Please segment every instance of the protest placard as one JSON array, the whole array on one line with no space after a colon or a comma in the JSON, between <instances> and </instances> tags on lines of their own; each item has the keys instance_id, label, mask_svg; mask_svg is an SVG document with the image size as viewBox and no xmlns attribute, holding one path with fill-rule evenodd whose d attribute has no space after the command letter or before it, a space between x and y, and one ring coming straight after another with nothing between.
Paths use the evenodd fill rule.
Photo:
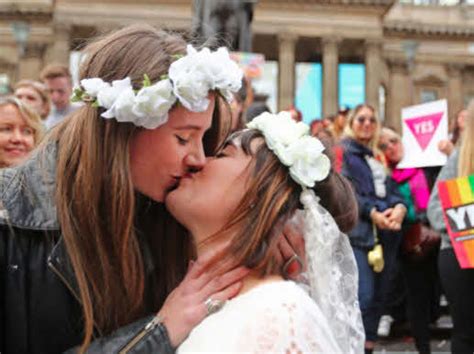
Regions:
<instances>
[{"instance_id":1,"label":"protest placard","mask_svg":"<svg viewBox=\"0 0 474 354\"><path fill-rule=\"evenodd\" d=\"M470 176L438 182L438 189L447 231L450 237L456 256L461 268L474 268L474 175Z\"/></svg>"},{"instance_id":2,"label":"protest placard","mask_svg":"<svg viewBox=\"0 0 474 354\"><path fill-rule=\"evenodd\" d=\"M432 166L440 166L445 164L447 159L446 155L439 151L438 146L439 141L448 139L448 127L447 104L447 100L439 100L433 102L402 108L402 142L405 150L404 157L397 167L400 168L410 168Z\"/></svg>"},{"instance_id":3,"label":"protest placard","mask_svg":"<svg viewBox=\"0 0 474 354\"><path fill-rule=\"evenodd\" d=\"M263 54L244 52L231 52L230 55L233 60L237 62L244 72L247 78L252 79L258 78L262 76L263 66L265 62L265 58Z\"/></svg>"}]
</instances>

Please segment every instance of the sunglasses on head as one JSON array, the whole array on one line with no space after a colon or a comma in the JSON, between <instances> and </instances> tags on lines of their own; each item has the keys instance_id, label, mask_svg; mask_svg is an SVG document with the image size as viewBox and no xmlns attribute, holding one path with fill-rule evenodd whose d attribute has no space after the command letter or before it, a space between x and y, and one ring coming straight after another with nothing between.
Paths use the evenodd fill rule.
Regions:
<instances>
[{"instance_id":1,"label":"sunglasses on head","mask_svg":"<svg viewBox=\"0 0 474 354\"><path fill-rule=\"evenodd\" d=\"M363 116L358 116L356 119L356 121L360 124L364 124L366 120L368 120L370 124L374 124L378 121L373 116L369 117Z\"/></svg>"},{"instance_id":2,"label":"sunglasses on head","mask_svg":"<svg viewBox=\"0 0 474 354\"><path fill-rule=\"evenodd\" d=\"M387 148L388 150L389 145L395 145L399 143L400 141L400 139L396 137L389 138L387 143L383 143L379 144L379 146L380 150L385 151Z\"/></svg>"}]
</instances>

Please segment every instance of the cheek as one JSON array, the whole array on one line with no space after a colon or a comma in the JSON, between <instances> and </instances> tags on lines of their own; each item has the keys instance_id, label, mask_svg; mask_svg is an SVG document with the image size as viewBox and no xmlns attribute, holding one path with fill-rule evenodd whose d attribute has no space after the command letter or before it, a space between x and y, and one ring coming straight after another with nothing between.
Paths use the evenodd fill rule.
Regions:
<instances>
[{"instance_id":1,"label":"cheek","mask_svg":"<svg viewBox=\"0 0 474 354\"><path fill-rule=\"evenodd\" d=\"M24 141L25 141L25 145L29 150L33 149L35 143L34 138L34 136L27 136Z\"/></svg>"},{"instance_id":2,"label":"cheek","mask_svg":"<svg viewBox=\"0 0 474 354\"><path fill-rule=\"evenodd\" d=\"M1 148L7 145L8 143L8 136L6 134L2 133L0 133L0 148Z\"/></svg>"}]
</instances>

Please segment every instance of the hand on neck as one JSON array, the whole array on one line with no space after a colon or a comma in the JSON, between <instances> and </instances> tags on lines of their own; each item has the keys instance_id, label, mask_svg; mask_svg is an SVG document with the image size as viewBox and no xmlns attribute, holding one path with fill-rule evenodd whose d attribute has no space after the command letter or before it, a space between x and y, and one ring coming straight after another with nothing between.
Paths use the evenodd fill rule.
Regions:
<instances>
[{"instance_id":1,"label":"hand on neck","mask_svg":"<svg viewBox=\"0 0 474 354\"><path fill-rule=\"evenodd\" d=\"M235 232L228 231L226 232L207 232L195 230L195 231L191 233L196 249L196 253L198 258L225 244L231 239ZM280 275L272 275L262 276L256 271L252 270L246 277L242 279L243 285L239 293L241 295L261 284L269 282L280 281L284 278ZM229 253L222 256L223 260L225 258L231 257L230 250Z\"/></svg>"}]
</instances>

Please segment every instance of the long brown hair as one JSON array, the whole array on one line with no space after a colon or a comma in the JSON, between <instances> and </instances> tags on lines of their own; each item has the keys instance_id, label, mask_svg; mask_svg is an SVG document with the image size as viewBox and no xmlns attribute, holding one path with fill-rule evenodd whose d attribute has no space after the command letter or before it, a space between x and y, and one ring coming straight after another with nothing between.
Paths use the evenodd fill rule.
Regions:
<instances>
[{"instance_id":1,"label":"long brown hair","mask_svg":"<svg viewBox=\"0 0 474 354\"><path fill-rule=\"evenodd\" d=\"M474 100L471 100L468 106L467 110L467 114L465 122L465 127L461 134L461 142L459 150L458 169L458 176L466 176L470 175L474 173Z\"/></svg>"},{"instance_id":2,"label":"long brown hair","mask_svg":"<svg viewBox=\"0 0 474 354\"><path fill-rule=\"evenodd\" d=\"M54 129L50 137L58 145L56 200L59 220L67 251L77 280L84 316L84 338L82 352L86 349L94 333L94 325L101 334L105 334L150 312L158 310L167 294L173 289L184 274L185 264L190 256L190 248L182 230L178 228L163 206L134 191L129 166L129 142L138 128L131 123L119 123L113 119L106 120L99 117L103 110L86 104ZM145 74L155 83L167 72L176 55L185 54L186 42L179 35L159 30L146 25L125 28L95 41L85 48L85 60L81 67L80 78L98 77L108 82L130 77L135 89L140 88ZM204 143L208 153L213 151L224 134L225 126L220 122L219 105L216 105L213 120L213 129L206 134ZM144 247L150 250L155 276L148 280L145 273ZM173 237L165 237L165 232L173 232Z\"/></svg>"},{"instance_id":3,"label":"long brown hair","mask_svg":"<svg viewBox=\"0 0 474 354\"><path fill-rule=\"evenodd\" d=\"M283 165L272 151L264 144L260 144L253 152L251 147L253 140L264 138L258 130L246 130L234 134L228 139L239 139L244 153L253 157L250 167L251 175L247 191L223 230L234 228L238 230L231 243L230 253L234 256L237 263L245 265L252 269L259 271L261 275L280 274L280 265L275 257L278 238L286 221L301 207L299 200L302 189L291 177L287 167ZM354 226L358 218L357 205L354 194L347 180L332 170L326 179L316 184L314 188L315 192L321 199L321 204L331 213L342 231L348 231Z\"/></svg>"}]
</instances>

